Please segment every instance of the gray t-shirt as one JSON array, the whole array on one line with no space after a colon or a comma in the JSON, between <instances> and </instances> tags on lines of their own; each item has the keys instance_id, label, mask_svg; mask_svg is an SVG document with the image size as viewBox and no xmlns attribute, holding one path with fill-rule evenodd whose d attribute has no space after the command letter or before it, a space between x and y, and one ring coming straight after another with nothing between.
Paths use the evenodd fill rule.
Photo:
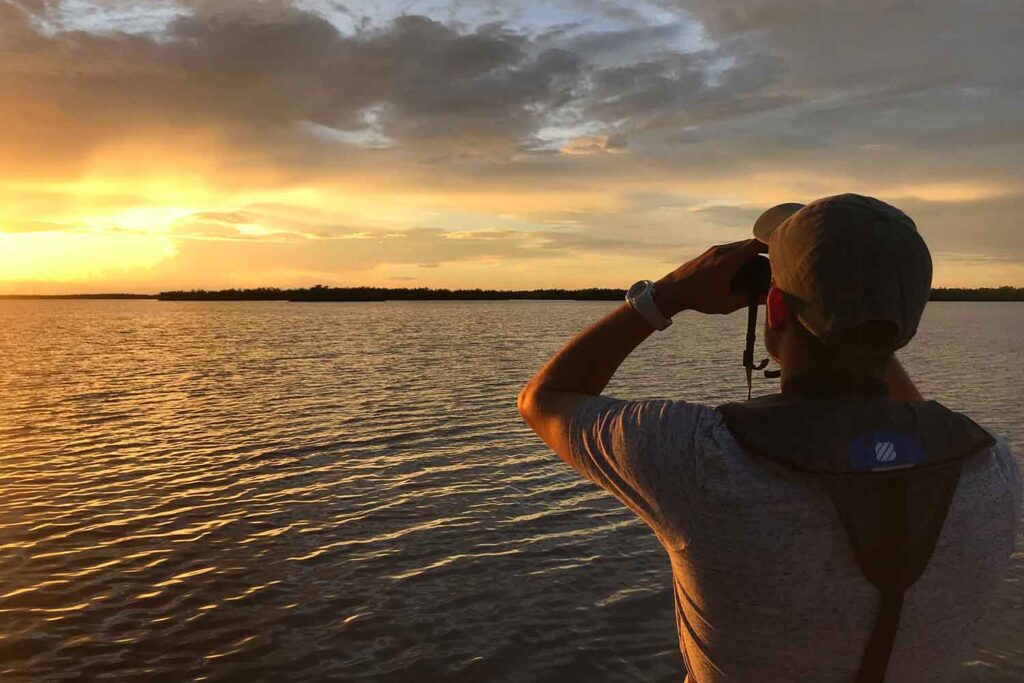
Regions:
<instances>
[{"instance_id":1,"label":"gray t-shirt","mask_svg":"<svg viewBox=\"0 0 1024 683\"><path fill-rule=\"evenodd\" d=\"M576 469L635 511L653 529L672 562L679 645L690 672L689 682L852 682L876 615L879 599L877 591L861 573L832 504L821 484L742 451L717 411L707 405L669 400L623 401L603 396L584 401L571 420L571 455ZM1010 562L1021 501L1021 473L1007 443L997 436L997 445L967 461L934 554L922 577L908 590L886 680L904 683L951 681L968 650L972 633Z\"/></svg>"}]
</instances>

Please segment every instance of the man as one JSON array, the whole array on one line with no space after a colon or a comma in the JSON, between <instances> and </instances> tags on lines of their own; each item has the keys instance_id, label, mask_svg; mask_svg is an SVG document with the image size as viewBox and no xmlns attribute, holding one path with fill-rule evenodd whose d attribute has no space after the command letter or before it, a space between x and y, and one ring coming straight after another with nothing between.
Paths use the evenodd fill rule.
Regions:
<instances>
[{"instance_id":1,"label":"man","mask_svg":"<svg viewBox=\"0 0 1024 683\"><path fill-rule=\"evenodd\" d=\"M922 397L893 354L914 336L931 287L931 257L909 216L873 198L850 194L770 208L755 224L756 239L712 248L655 283L643 281L631 288L628 301L564 346L519 393L519 411L528 424L562 459L631 508L650 526L668 553L672 565L679 641L690 683L797 681L951 681L1012 552L1021 496L1020 472L1007 444L964 417ZM759 301L767 304L766 347L781 367L781 394L719 407L669 400L622 401L600 395L619 365L643 340L683 311L726 315L748 304L747 294L731 287L739 269L765 251L771 259L772 287Z\"/></svg>"}]
</instances>

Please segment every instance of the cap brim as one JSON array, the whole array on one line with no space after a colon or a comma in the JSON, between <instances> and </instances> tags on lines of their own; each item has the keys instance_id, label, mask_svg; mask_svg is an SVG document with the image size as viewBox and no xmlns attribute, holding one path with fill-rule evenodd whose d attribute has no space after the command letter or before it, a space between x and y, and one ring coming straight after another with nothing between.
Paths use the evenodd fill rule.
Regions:
<instances>
[{"instance_id":1,"label":"cap brim","mask_svg":"<svg viewBox=\"0 0 1024 683\"><path fill-rule=\"evenodd\" d=\"M772 207L765 211L756 221L753 227L753 234L760 241L767 244L772 233L791 216L805 205L798 203L784 203Z\"/></svg>"}]
</instances>

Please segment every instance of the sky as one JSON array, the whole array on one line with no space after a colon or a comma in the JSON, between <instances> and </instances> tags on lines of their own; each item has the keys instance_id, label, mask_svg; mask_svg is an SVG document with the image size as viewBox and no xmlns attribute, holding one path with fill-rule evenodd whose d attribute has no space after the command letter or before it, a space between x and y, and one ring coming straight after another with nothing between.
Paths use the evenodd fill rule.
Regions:
<instances>
[{"instance_id":1,"label":"sky","mask_svg":"<svg viewBox=\"0 0 1024 683\"><path fill-rule=\"evenodd\" d=\"M935 286L1024 286L1024 12L1020 0L818 0L551 0L532 2L161 0L0 0L0 293L142 292L255 286L626 287L638 278L656 279L712 244L745 239L760 211L776 204L856 191L890 202L911 215L932 251Z\"/></svg>"}]
</instances>

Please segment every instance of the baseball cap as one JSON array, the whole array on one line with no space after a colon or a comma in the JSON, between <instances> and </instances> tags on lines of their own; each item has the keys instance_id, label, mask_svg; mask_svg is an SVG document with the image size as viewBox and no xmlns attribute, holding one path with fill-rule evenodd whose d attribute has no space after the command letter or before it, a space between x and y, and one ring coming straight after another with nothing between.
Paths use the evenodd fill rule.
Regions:
<instances>
[{"instance_id":1,"label":"baseball cap","mask_svg":"<svg viewBox=\"0 0 1024 683\"><path fill-rule=\"evenodd\" d=\"M929 251L913 220L900 210L878 199L856 194L843 194L819 199L804 205L794 203L780 204L765 211L754 224L754 236L768 245L774 284L787 295L787 302L801 323L827 347L858 352L866 344L874 351L894 351L906 345L916 332L931 290L932 264ZM862 334L867 327L885 330L885 334Z\"/></svg>"}]
</instances>

